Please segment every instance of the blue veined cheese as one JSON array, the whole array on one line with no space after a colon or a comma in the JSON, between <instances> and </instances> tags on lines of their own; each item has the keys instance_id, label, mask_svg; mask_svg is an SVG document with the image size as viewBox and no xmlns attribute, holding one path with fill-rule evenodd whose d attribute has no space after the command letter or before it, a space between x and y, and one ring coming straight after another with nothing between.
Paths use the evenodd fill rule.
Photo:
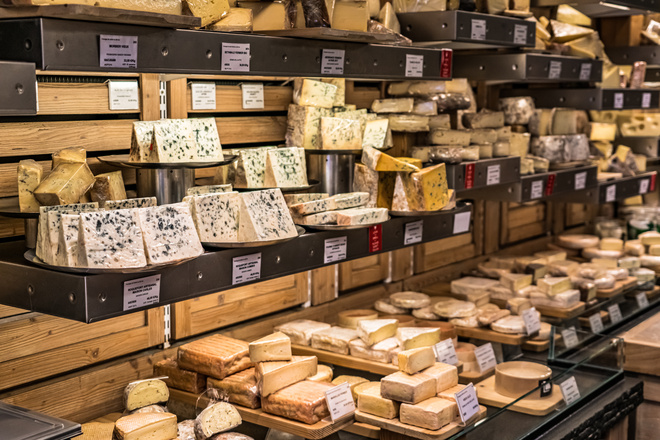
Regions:
<instances>
[{"instance_id":1,"label":"blue veined cheese","mask_svg":"<svg viewBox=\"0 0 660 440\"><path fill-rule=\"evenodd\" d=\"M260 241L293 237L297 236L297 231L285 202L282 191L278 188L259 191L240 193L241 201L239 217L239 242L245 242Z\"/></svg>"},{"instance_id":2,"label":"blue veined cheese","mask_svg":"<svg viewBox=\"0 0 660 440\"><path fill-rule=\"evenodd\" d=\"M133 162L149 162L152 150L154 129L154 121L137 121L133 123L133 128L129 160Z\"/></svg>"},{"instance_id":3,"label":"blue veined cheese","mask_svg":"<svg viewBox=\"0 0 660 440\"><path fill-rule=\"evenodd\" d=\"M420 132L429 131L429 116L406 114L389 114L389 124L392 131L401 132Z\"/></svg>"},{"instance_id":4,"label":"blue veined cheese","mask_svg":"<svg viewBox=\"0 0 660 440\"><path fill-rule=\"evenodd\" d=\"M324 78L320 80L325 83L331 84L337 87L335 98L333 103L333 107L345 107L345 78Z\"/></svg>"},{"instance_id":5,"label":"blue veined cheese","mask_svg":"<svg viewBox=\"0 0 660 440\"><path fill-rule=\"evenodd\" d=\"M164 163L172 163L196 161L197 157L196 145L191 123L189 119L173 119L154 122L154 139L153 146L149 162Z\"/></svg>"},{"instance_id":6,"label":"blue veined cheese","mask_svg":"<svg viewBox=\"0 0 660 440\"><path fill-rule=\"evenodd\" d=\"M368 207L376 207L378 198L378 189L379 173L376 171L363 164L357 163L355 165L353 177L353 191L358 192L364 192L369 193L369 201L367 204Z\"/></svg>"},{"instance_id":7,"label":"blue veined cheese","mask_svg":"<svg viewBox=\"0 0 660 440\"><path fill-rule=\"evenodd\" d=\"M161 264L198 256L204 253L188 204L184 203L173 204L147 208L138 209L140 226L142 231L146 256L149 264Z\"/></svg>"},{"instance_id":8,"label":"blue veined cheese","mask_svg":"<svg viewBox=\"0 0 660 440\"><path fill-rule=\"evenodd\" d=\"M301 166L302 166L303 175L306 177L307 175L306 153L304 148L297 148L297 151L300 157Z\"/></svg>"},{"instance_id":9,"label":"blue veined cheese","mask_svg":"<svg viewBox=\"0 0 660 440\"><path fill-rule=\"evenodd\" d=\"M337 224L337 216L339 211L327 211L323 212L301 216L294 216L294 223L301 225L322 225Z\"/></svg>"},{"instance_id":10,"label":"blue veined cheese","mask_svg":"<svg viewBox=\"0 0 660 440\"><path fill-rule=\"evenodd\" d=\"M94 268L125 268L144 267L147 263L142 233L139 223L138 209L125 209L122 210L89 212L80 214L80 221L78 245L78 262L81 267Z\"/></svg>"},{"instance_id":11,"label":"blue veined cheese","mask_svg":"<svg viewBox=\"0 0 660 440\"><path fill-rule=\"evenodd\" d=\"M401 197L405 197L410 211L436 211L442 209L449 201L449 195L446 174L445 163L425 168L421 170L413 173L400 173L396 176L402 181L397 194L395 182L395 198L399 198L401 205L398 206L404 206Z\"/></svg>"},{"instance_id":12,"label":"blue veined cheese","mask_svg":"<svg viewBox=\"0 0 660 440\"><path fill-rule=\"evenodd\" d=\"M325 199L315 200L309 201L289 206L291 213L298 216L305 215L329 211L336 209L335 205L331 199L332 198L323 198Z\"/></svg>"},{"instance_id":13,"label":"blue veined cheese","mask_svg":"<svg viewBox=\"0 0 660 440\"><path fill-rule=\"evenodd\" d=\"M385 143L389 127L389 119L374 119L366 122L362 139L362 147L365 148L369 147L377 149L382 149L385 147Z\"/></svg>"},{"instance_id":14,"label":"blue veined cheese","mask_svg":"<svg viewBox=\"0 0 660 440\"><path fill-rule=\"evenodd\" d=\"M240 196L238 192L225 192L223 193L212 193L186 197L184 200L190 204L192 213L199 237L202 242L238 242Z\"/></svg>"},{"instance_id":15,"label":"blue veined cheese","mask_svg":"<svg viewBox=\"0 0 660 440\"><path fill-rule=\"evenodd\" d=\"M93 203L49 206L43 206L39 208L39 213L38 236L36 246L36 254L39 259L48 264L54 264L60 223L60 218L56 216L49 219L49 213L53 212L61 214L74 214L98 210L99 206L97 202L91 202ZM50 241L53 236L55 241Z\"/></svg>"},{"instance_id":16,"label":"blue veined cheese","mask_svg":"<svg viewBox=\"0 0 660 440\"><path fill-rule=\"evenodd\" d=\"M59 266L72 267L78 267L78 244L80 221L80 215L62 214L58 240L58 246L55 264Z\"/></svg>"},{"instance_id":17,"label":"blue veined cheese","mask_svg":"<svg viewBox=\"0 0 660 440\"><path fill-rule=\"evenodd\" d=\"M307 186L306 166L304 167L300 152L304 153L304 149L296 147L291 147L287 148L280 148L268 150L266 158L265 179L265 187L283 187L285 188Z\"/></svg>"},{"instance_id":18,"label":"blue veined cheese","mask_svg":"<svg viewBox=\"0 0 660 440\"><path fill-rule=\"evenodd\" d=\"M195 195L231 192L232 190L232 184L221 184L219 185L211 185L197 186L191 187L186 190L186 196Z\"/></svg>"},{"instance_id":19,"label":"blue veined cheese","mask_svg":"<svg viewBox=\"0 0 660 440\"><path fill-rule=\"evenodd\" d=\"M361 124L359 120L330 117L323 117L321 120L321 149L328 150L358 150L362 149L362 135Z\"/></svg>"},{"instance_id":20,"label":"blue veined cheese","mask_svg":"<svg viewBox=\"0 0 660 440\"><path fill-rule=\"evenodd\" d=\"M295 104L303 106L311 106L331 109L335 101L338 87L332 84L305 78L296 78L294 82L293 100Z\"/></svg>"},{"instance_id":21,"label":"blue veined cheese","mask_svg":"<svg viewBox=\"0 0 660 440\"><path fill-rule=\"evenodd\" d=\"M142 198L136 198L121 200L108 200L104 202L103 207L106 210L131 209L157 206L157 201L156 197L144 197Z\"/></svg>"},{"instance_id":22,"label":"blue veined cheese","mask_svg":"<svg viewBox=\"0 0 660 440\"><path fill-rule=\"evenodd\" d=\"M332 116L333 113L331 109L290 104L288 110L286 140L286 145L290 147L299 147L307 149L321 149L321 118Z\"/></svg>"},{"instance_id":23,"label":"blue veined cheese","mask_svg":"<svg viewBox=\"0 0 660 440\"><path fill-rule=\"evenodd\" d=\"M414 98L395 98L393 99L378 99L373 101L371 108L372 112L377 113L412 113L414 106Z\"/></svg>"},{"instance_id":24,"label":"blue veined cheese","mask_svg":"<svg viewBox=\"0 0 660 440\"><path fill-rule=\"evenodd\" d=\"M311 201L316 200L324 199L329 197L329 193L302 193L298 194L283 194L287 206L290 206Z\"/></svg>"},{"instance_id":25,"label":"blue veined cheese","mask_svg":"<svg viewBox=\"0 0 660 440\"><path fill-rule=\"evenodd\" d=\"M43 170L42 166L32 159L20 161L17 169L18 175L18 192L20 211L23 212L39 212L40 203L35 198L33 193L40 183L43 176Z\"/></svg>"},{"instance_id":26,"label":"blue veined cheese","mask_svg":"<svg viewBox=\"0 0 660 440\"><path fill-rule=\"evenodd\" d=\"M214 118L202 118L198 119L190 119L191 128L196 147L197 157L197 161L221 161L224 159L216 123Z\"/></svg>"},{"instance_id":27,"label":"blue veined cheese","mask_svg":"<svg viewBox=\"0 0 660 440\"><path fill-rule=\"evenodd\" d=\"M268 150L259 148L249 149L241 150L236 165L236 174L234 187L239 188L263 188L265 185L266 163Z\"/></svg>"},{"instance_id":28,"label":"blue veined cheese","mask_svg":"<svg viewBox=\"0 0 660 440\"><path fill-rule=\"evenodd\" d=\"M348 110L334 113L333 117L344 119L351 119L360 121L362 132L364 128L367 121L367 116L368 114L367 109L360 109L356 110Z\"/></svg>"},{"instance_id":29,"label":"blue veined cheese","mask_svg":"<svg viewBox=\"0 0 660 440\"><path fill-rule=\"evenodd\" d=\"M353 192L349 193L337 194L331 197L330 198L334 207L333 209L340 209L338 210L353 208L358 207L362 207L368 204L370 199L370 193L366 192Z\"/></svg>"},{"instance_id":30,"label":"blue veined cheese","mask_svg":"<svg viewBox=\"0 0 660 440\"><path fill-rule=\"evenodd\" d=\"M410 172L419 171L419 167L408 161L393 157L387 154L372 148L365 148L362 153L361 162L371 169L377 171L392 171L390 172L403 171Z\"/></svg>"},{"instance_id":31,"label":"blue veined cheese","mask_svg":"<svg viewBox=\"0 0 660 440\"><path fill-rule=\"evenodd\" d=\"M337 225L364 225L383 222L388 219L388 210L385 208L354 208L337 211Z\"/></svg>"}]
</instances>

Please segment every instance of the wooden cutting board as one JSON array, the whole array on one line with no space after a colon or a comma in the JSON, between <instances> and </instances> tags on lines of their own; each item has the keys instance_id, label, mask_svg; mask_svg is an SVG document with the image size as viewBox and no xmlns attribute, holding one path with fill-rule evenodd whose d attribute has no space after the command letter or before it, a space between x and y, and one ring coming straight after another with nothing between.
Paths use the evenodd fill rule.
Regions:
<instances>
[{"instance_id":1,"label":"wooden cutting board","mask_svg":"<svg viewBox=\"0 0 660 440\"><path fill-rule=\"evenodd\" d=\"M620 335L624 340L624 351L625 355L624 370L653 375L660 376L660 368L658 368L658 361L660 358L660 313L658 313L630 330Z\"/></svg>"}]
</instances>

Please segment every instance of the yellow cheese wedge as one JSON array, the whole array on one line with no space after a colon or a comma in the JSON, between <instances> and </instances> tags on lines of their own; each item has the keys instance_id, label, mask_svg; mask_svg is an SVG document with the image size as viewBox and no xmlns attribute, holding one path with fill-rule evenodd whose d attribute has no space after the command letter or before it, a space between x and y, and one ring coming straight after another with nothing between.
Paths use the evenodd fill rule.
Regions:
<instances>
[{"instance_id":1,"label":"yellow cheese wedge","mask_svg":"<svg viewBox=\"0 0 660 440\"><path fill-rule=\"evenodd\" d=\"M86 150L82 148L76 148L74 147L61 150L57 152L52 155L52 169L63 163L86 163Z\"/></svg>"},{"instance_id":2,"label":"yellow cheese wedge","mask_svg":"<svg viewBox=\"0 0 660 440\"><path fill-rule=\"evenodd\" d=\"M433 348L429 346L425 347L415 348L408 350L402 351L397 354L399 370L409 374L413 374L430 367L435 364L435 352Z\"/></svg>"},{"instance_id":3,"label":"yellow cheese wedge","mask_svg":"<svg viewBox=\"0 0 660 440\"><path fill-rule=\"evenodd\" d=\"M398 417L400 403L383 397L381 396L381 382L370 382L366 384L361 384L355 389L358 396L358 410L365 413L388 419L392 419Z\"/></svg>"},{"instance_id":4,"label":"yellow cheese wedge","mask_svg":"<svg viewBox=\"0 0 660 440\"><path fill-rule=\"evenodd\" d=\"M557 20L566 23L576 25L589 27L592 25L592 21L589 17L572 7L568 5L564 4L559 4L557 11Z\"/></svg>"},{"instance_id":5,"label":"yellow cheese wedge","mask_svg":"<svg viewBox=\"0 0 660 440\"><path fill-rule=\"evenodd\" d=\"M230 9L228 0L186 0L187 7L193 15L200 18L202 27L209 25L218 21L224 17L228 13Z\"/></svg>"},{"instance_id":6,"label":"yellow cheese wedge","mask_svg":"<svg viewBox=\"0 0 660 440\"><path fill-rule=\"evenodd\" d=\"M381 152L371 147L368 147L363 150L362 157L362 163L366 165L371 169L377 171L384 171L395 172L397 171L412 172L420 170L417 166L413 165L407 161L403 161Z\"/></svg>"},{"instance_id":7,"label":"yellow cheese wedge","mask_svg":"<svg viewBox=\"0 0 660 440\"><path fill-rule=\"evenodd\" d=\"M39 185L34 191L34 195L39 202L43 205L55 205L74 204L79 202L81 198L94 183L94 177L86 163L62 163L51 172Z\"/></svg>"},{"instance_id":8,"label":"yellow cheese wedge","mask_svg":"<svg viewBox=\"0 0 660 440\"><path fill-rule=\"evenodd\" d=\"M253 29L253 9L245 8L232 7L229 11L223 18L207 27L209 29L214 31L231 32L251 32Z\"/></svg>"},{"instance_id":9,"label":"yellow cheese wedge","mask_svg":"<svg viewBox=\"0 0 660 440\"><path fill-rule=\"evenodd\" d=\"M291 360L292 356L291 347L291 341L289 337L283 333L277 332L252 342L249 345L250 362L281 361Z\"/></svg>"},{"instance_id":10,"label":"yellow cheese wedge","mask_svg":"<svg viewBox=\"0 0 660 440\"><path fill-rule=\"evenodd\" d=\"M18 186L19 206L21 212L39 212L40 203L38 202L33 193L40 183L43 175L43 170L42 166L32 159L20 161L18 167Z\"/></svg>"}]
</instances>

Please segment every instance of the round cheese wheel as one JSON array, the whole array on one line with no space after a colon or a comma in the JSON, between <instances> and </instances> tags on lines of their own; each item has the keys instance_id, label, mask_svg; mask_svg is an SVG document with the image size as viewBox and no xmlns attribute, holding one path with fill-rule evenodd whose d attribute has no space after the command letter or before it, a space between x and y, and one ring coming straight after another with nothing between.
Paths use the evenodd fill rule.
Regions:
<instances>
[{"instance_id":1,"label":"round cheese wheel","mask_svg":"<svg viewBox=\"0 0 660 440\"><path fill-rule=\"evenodd\" d=\"M466 301L454 300L446 301L439 302L434 305L434 312L441 317L446 318L463 318L472 316L477 313L477 308L474 303Z\"/></svg>"},{"instance_id":2,"label":"round cheese wheel","mask_svg":"<svg viewBox=\"0 0 660 440\"><path fill-rule=\"evenodd\" d=\"M654 268L660 266L660 256L659 256L644 255L640 257L641 266Z\"/></svg>"},{"instance_id":3,"label":"round cheese wheel","mask_svg":"<svg viewBox=\"0 0 660 440\"><path fill-rule=\"evenodd\" d=\"M352 329L356 329L359 321L365 319L378 319L378 313L371 309L357 309L355 310L346 310L338 313L338 326Z\"/></svg>"},{"instance_id":4,"label":"round cheese wheel","mask_svg":"<svg viewBox=\"0 0 660 440\"><path fill-rule=\"evenodd\" d=\"M374 303L374 307L377 311L388 314L404 314L408 313L408 310L403 308L392 305L389 300L378 300Z\"/></svg>"},{"instance_id":5,"label":"round cheese wheel","mask_svg":"<svg viewBox=\"0 0 660 440\"><path fill-rule=\"evenodd\" d=\"M431 301L429 296L423 293L408 291L391 294L389 298L392 305L403 308L408 309L418 309L426 307L430 305Z\"/></svg>"},{"instance_id":6,"label":"round cheese wheel","mask_svg":"<svg viewBox=\"0 0 660 440\"><path fill-rule=\"evenodd\" d=\"M598 247L599 243L599 239L597 236L585 234L562 234L557 237L557 243L561 246L570 249L576 249L593 248Z\"/></svg>"},{"instance_id":7,"label":"round cheese wheel","mask_svg":"<svg viewBox=\"0 0 660 440\"><path fill-rule=\"evenodd\" d=\"M596 248L591 247L589 248L583 248L582 253L583 257L588 259L601 258L617 259L620 258L624 255L623 251L619 250L603 250Z\"/></svg>"},{"instance_id":8,"label":"round cheese wheel","mask_svg":"<svg viewBox=\"0 0 660 440\"><path fill-rule=\"evenodd\" d=\"M466 363L472 362L476 362L476 354L475 356L476 345L470 343L460 342L455 345L455 350L459 361ZM468 371L470 370L465 370L465 366L463 371Z\"/></svg>"},{"instance_id":9,"label":"round cheese wheel","mask_svg":"<svg viewBox=\"0 0 660 440\"><path fill-rule=\"evenodd\" d=\"M416 318L425 320L436 321L441 318L433 312L432 306L428 306L418 309L412 309L412 315Z\"/></svg>"},{"instance_id":10,"label":"round cheese wheel","mask_svg":"<svg viewBox=\"0 0 660 440\"><path fill-rule=\"evenodd\" d=\"M471 328L475 328L479 327L478 315L474 315L462 318L453 318L448 321L456 327Z\"/></svg>"}]
</instances>

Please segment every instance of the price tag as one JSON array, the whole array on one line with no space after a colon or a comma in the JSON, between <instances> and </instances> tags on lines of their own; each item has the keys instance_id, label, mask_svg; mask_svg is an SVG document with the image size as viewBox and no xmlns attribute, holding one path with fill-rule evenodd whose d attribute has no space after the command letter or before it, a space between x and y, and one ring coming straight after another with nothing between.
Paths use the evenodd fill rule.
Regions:
<instances>
[{"instance_id":1,"label":"price tag","mask_svg":"<svg viewBox=\"0 0 660 440\"><path fill-rule=\"evenodd\" d=\"M560 384L560 388L565 402L568 405L580 399L580 392L578 387L574 376L571 376L570 378Z\"/></svg>"},{"instance_id":2,"label":"price tag","mask_svg":"<svg viewBox=\"0 0 660 440\"><path fill-rule=\"evenodd\" d=\"M460 416L463 423L466 423L479 412L479 404L476 392L472 383L471 383L455 394L455 399L458 406Z\"/></svg>"},{"instance_id":3,"label":"price tag","mask_svg":"<svg viewBox=\"0 0 660 440\"><path fill-rule=\"evenodd\" d=\"M643 292L639 292L641 293L636 294L636 300L638 305L641 309L645 308L649 306L649 303L647 295Z\"/></svg>"},{"instance_id":4,"label":"price tag","mask_svg":"<svg viewBox=\"0 0 660 440\"><path fill-rule=\"evenodd\" d=\"M575 174L575 182L574 189L577 190L581 190L586 188L587 172L581 172Z\"/></svg>"},{"instance_id":5,"label":"price tag","mask_svg":"<svg viewBox=\"0 0 660 440\"><path fill-rule=\"evenodd\" d=\"M100 57L99 61L100 67L119 68L137 68L138 44L138 36L132 36L100 35L99 51Z\"/></svg>"},{"instance_id":6,"label":"price tag","mask_svg":"<svg viewBox=\"0 0 660 440\"><path fill-rule=\"evenodd\" d=\"M321 73L325 75L344 75L344 68L345 50L333 49L322 49Z\"/></svg>"},{"instance_id":7,"label":"price tag","mask_svg":"<svg viewBox=\"0 0 660 440\"><path fill-rule=\"evenodd\" d=\"M549 174L545 190L545 195L547 196L551 196L553 192L556 176L556 174Z\"/></svg>"},{"instance_id":8,"label":"price tag","mask_svg":"<svg viewBox=\"0 0 660 440\"><path fill-rule=\"evenodd\" d=\"M470 163L465 165L465 189L470 189L474 187L475 163Z\"/></svg>"},{"instance_id":9,"label":"price tag","mask_svg":"<svg viewBox=\"0 0 660 440\"><path fill-rule=\"evenodd\" d=\"M109 95L109 110L139 110L140 108L139 104L138 83L137 81L119 81L111 80L108 85Z\"/></svg>"},{"instance_id":10,"label":"price tag","mask_svg":"<svg viewBox=\"0 0 660 440\"><path fill-rule=\"evenodd\" d=\"M500 173L501 169L499 164L495 165L488 166L487 171L487 180L486 184L488 185L492 185L499 184L500 182Z\"/></svg>"},{"instance_id":11,"label":"price tag","mask_svg":"<svg viewBox=\"0 0 660 440\"><path fill-rule=\"evenodd\" d=\"M471 19L471 40L486 40L486 20L478 19Z\"/></svg>"},{"instance_id":12,"label":"price tag","mask_svg":"<svg viewBox=\"0 0 660 440\"><path fill-rule=\"evenodd\" d=\"M581 66L579 75L579 79L582 81L587 81L589 80L591 75L592 65L589 63L582 63Z\"/></svg>"},{"instance_id":13,"label":"price tag","mask_svg":"<svg viewBox=\"0 0 660 440\"><path fill-rule=\"evenodd\" d=\"M549 79L559 79L561 75L562 67L562 62L560 61L550 61L549 72Z\"/></svg>"},{"instance_id":14,"label":"price tag","mask_svg":"<svg viewBox=\"0 0 660 440\"><path fill-rule=\"evenodd\" d=\"M480 372L484 373L496 367L497 363L495 354L491 343L487 343L476 348L474 352L479 366Z\"/></svg>"},{"instance_id":15,"label":"price tag","mask_svg":"<svg viewBox=\"0 0 660 440\"><path fill-rule=\"evenodd\" d=\"M516 24L514 27L514 36L513 43L517 45L525 45L527 42L527 27L524 25Z\"/></svg>"},{"instance_id":16,"label":"price tag","mask_svg":"<svg viewBox=\"0 0 660 440\"><path fill-rule=\"evenodd\" d=\"M606 202L614 202L616 199L616 185L615 184L608 186L606 189Z\"/></svg>"},{"instance_id":17,"label":"price tag","mask_svg":"<svg viewBox=\"0 0 660 440\"><path fill-rule=\"evenodd\" d=\"M656 178L657 174L654 173L651 177L650 190L650 191L654 191L655 189Z\"/></svg>"},{"instance_id":18,"label":"price tag","mask_svg":"<svg viewBox=\"0 0 660 440\"><path fill-rule=\"evenodd\" d=\"M123 310L126 311L135 309L155 304L158 304L160 296L160 286L161 274L123 282Z\"/></svg>"},{"instance_id":19,"label":"price tag","mask_svg":"<svg viewBox=\"0 0 660 440\"><path fill-rule=\"evenodd\" d=\"M469 231L471 215L471 211L460 213L455 214L454 219L453 233L454 235L468 232Z\"/></svg>"},{"instance_id":20,"label":"price tag","mask_svg":"<svg viewBox=\"0 0 660 440\"><path fill-rule=\"evenodd\" d=\"M324 240L324 263L326 264L346 259L347 255L347 236L328 239Z\"/></svg>"},{"instance_id":21,"label":"price tag","mask_svg":"<svg viewBox=\"0 0 660 440\"><path fill-rule=\"evenodd\" d=\"M215 83L205 82L194 82L191 84L192 106L192 110L216 110L216 90Z\"/></svg>"},{"instance_id":22,"label":"price tag","mask_svg":"<svg viewBox=\"0 0 660 440\"><path fill-rule=\"evenodd\" d=\"M540 199L543 195L544 186L543 184L543 180L538 180L533 182L532 181L531 190L531 194L530 196L531 200Z\"/></svg>"},{"instance_id":23,"label":"price tag","mask_svg":"<svg viewBox=\"0 0 660 440\"><path fill-rule=\"evenodd\" d=\"M641 107L644 108L650 108L651 104L651 93L643 93L642 96L642 102Z\"/></svg>"},{"instance_id":24,"label":"price tag","mask_svg":"<svg viewBox=\"0 0 660 440\"><path fill-rule=\"evenodd\" d=\"M221 71L236 72L250 72L250 62L251 58L250 51L250 43L228 43L222 42Z\"/></svg>"},{"instance_id":25,"label":"price tag","mask_svg":"<svg viewBox=\"0 0 660 440\"><path fill-rule=\"evenodd\" d=\"M260 252L259 253L253 254L232 258L232 284L234 285L260 279L261 271L261 260L262 256Z\"/></svg>"},{"instance_id":26,"label":"price tag","mask_svg":"<svg viewBox=\"0 0 660 440\"><path fill-rule=\"evenodd\" d=\"M614 304L609 306L608 305L608 310L611 324L615 324L622 321L623 317L620 308L618 304Z\"/></svg>"},{"instance_id":27,"label":"price tag","mask_svg":"<svg viewBox=\"0 0 660 440\"><path fill-rule=\"evenodd\" d=\"M534 307L523 310L522 315L526 329L527 335L531 337L540 332L541 328L540 316Z\"/></svg>"},{"instance_id":28,"label":"price tag","mask_svg":"<svg viewBox=\"0 0 660 440\"><path fill-rule=\"evenodd\" d=\"M423 219L418 221L412 222L405 224L404 241L404 245L408 245L422 242L423 234Z\"/></svg>"},{"instance_id":29,"label":"price tag","mask_svg":"<svg viewBox=\"0 0 660 440\"><path fill-rule=\"evenodd\" d=\"M452 49L441 49L440 78L451 78L452 72L452 63L453 53Z\"/></svg>"},{"instance_id":30,"label":"price tag","mask_svg":"<svg viewBox=\"0 0 660 440\"><path fill-rule=\"evenodd\" d=\"M241 83L242 95L242 105L243 109L263 109L265 104L264 103L264 88L263 83Z\"/></svg>"},{"instance_id":31,"label":"price tag","mask_svg":"<svg viewBox=\"0 0 660 440\"><path fill-rule=\"evenodd\" d=\"M640 181L639 190L639 194L644 194L648 193L650 181L650 179L644 179Z\"/></svg>"},{"instance_id":32,"label":"price tag","mask_svg":"<svg viewBox=\"0 0 660 440\"><path fill-rule=\"evenodd\" d=\"M457 365L459 361L458 360L454 345L452 339L447 339L435 344L434 348L436 356L437 361L440 362L452 365Z\"/></svg>"},{"instance_id":33,"label":"price tag","mask_svg":"<svg viewBox=\"0 0 660 440\"><path fill-rule=\"evenodd\" d=\"M348 381L331 388L325 392L325 399L333 422L355 412L356 408Z\"/></svg>"},{"instance_id":34,"label":"price tag","mask_svg":"<svg viewBox=\"0 0 660 440\"><path fill-rule=\"evenodd\" d=\"M579 341L576 330L573 326L568 328L561 331L562 336L565 346L570 349L578 345Z\"/></svg>"},{"instance_id":35,"label":"price tag","mask_svg":"<svg viewBox=\"0 0 660 440\"><path fill-rule=\"evenodd\" d=\"M382 251L382 224L380 224L369 227L369 249L370 253Z\"/></svg>"},{"instance_id":36,"label":"price tag","mask_svg":"<svg viewBox=\"0 0 660 440\"><path fill-rule=\"evenodd\" d=\"M622 93L615 93L614 96L614 108L617 109L622 109L624 105L624 94Z\"/></svg>"},{"instance_id":37,"label":"price tag","mask_svg":"<svg viewBox=\"0 0 660 440\"><path fill-rule=\"evenodd\" d=\"M600 313L599 312L590 316L589 319L591 330L594 333L601 333L604 329L604 327Z\"/></svg>"},{"instance_id":38,"label":"price tag","mask_svg":"<svg viewBox=\"0 0 660 440\"><path fill-rule=\"evenodd\" d=\"M420 55L406 54L406 62L405 77L423 77L424 55Z\"/></svg>"}]
</instances>

